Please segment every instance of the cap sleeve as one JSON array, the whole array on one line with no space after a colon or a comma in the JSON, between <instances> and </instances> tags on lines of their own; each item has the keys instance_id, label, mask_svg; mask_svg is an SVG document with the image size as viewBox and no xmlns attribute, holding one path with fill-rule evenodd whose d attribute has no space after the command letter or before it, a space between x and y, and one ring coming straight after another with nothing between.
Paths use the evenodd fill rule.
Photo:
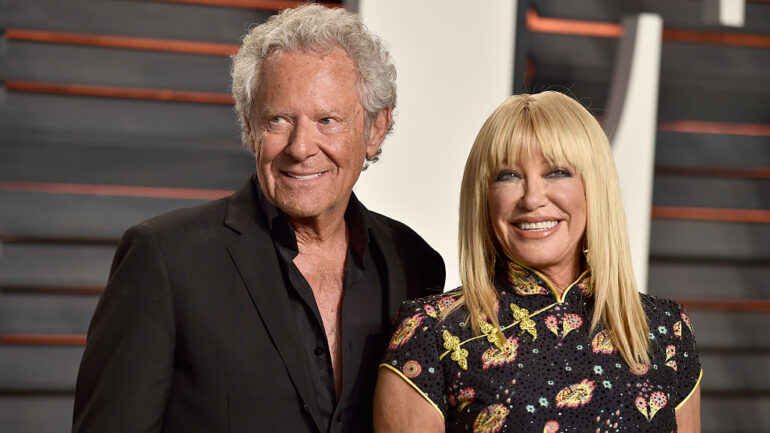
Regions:
<instances>
[{"instance_id":1,"label":"cap sleeve","mask_svg":"<svg viewBox=\"0 0 770 433\"><path fill-rule=\"evenodd\" d=\"M445 381L439 359L441 347L437 335L439 307L430 301L439 299L437 297L431 297L413 301L406 301L401 304L393 333L379 368L388 368L400 376L416 390L445 418L448 408L445 393Z\"/></svg>"},{"instance_id":2,"label":"cap sleeve","mask_svg":"<svg viewBox=\"0 0 770 433\"><path fill-rule=\"evenodd\" d=\"M693 331L693 326L689 316L685 308L678 303L674 303L673 343L676 348L675 354L666 362L669 363L675 362L675 366L677 381L677 393L678 399L675 406L677 410L687 401L701 380L702 372Z\"/></svg>"}]
</instances>

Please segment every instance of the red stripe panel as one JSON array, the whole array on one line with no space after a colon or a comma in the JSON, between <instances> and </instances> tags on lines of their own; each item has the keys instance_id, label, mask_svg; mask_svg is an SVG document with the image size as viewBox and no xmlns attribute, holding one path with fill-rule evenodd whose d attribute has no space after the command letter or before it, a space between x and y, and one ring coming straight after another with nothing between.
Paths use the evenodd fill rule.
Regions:
<instances>
[{"instance_id":1,"label":"red stripe panel","mask_svg":"<svg viewBox=\"0 0 770 433\"><path fill-rule=\"evenodd\" d=\"M306 3L308 1L274 0L159 0L162 1L176 3L181 3L225 7L242 8L279 11L283 9L294 8ZM338 8L343 6L337 3L329 3L319 2L318 4L332 8Z\"/></svg>"},{"instance_id":2,"label":"red stripe panel","mask_svg":"<svg viewBox=\"0 0 770 433\"><path fill-rule=\"evenodd\" d=\"M748 312L770 312L770 300L758 299L676 299L676 301L682 304L687 308L691 310L708 311L725 311Z\"/></svg>"},{"instance_id":3,"label":"red stripe panel","mask_svg":"<svg viewBox=\"0 0 770 433\"><path fill-rule=\"evenodd\" d=\"M586 21L554 18L540 17L534 9L529 9L526 13L526 25L531 32L562 34L581 36L612 38L618 38L623 35L623 30L620 25L615 23Z\"/></svg>"},{"instance_id":4,"label":"red stripe panel","mask_svg":"<svg viewBox=\"0 0 770 433\"><path fill-rule=\"evenodd\" d=\"M738 209L695 207L653 206L652 213L652 218L671 219L698 220L732 222L765 223L770 223L770 210Z\"/></svg>"},{"instance_id":5,"label":"red stripe panel","mask_svg":"<svg viewBox=\"0 0 770 433\"><path fill-rule=\"evenodd\" d=\"M80 286L28 286L20 285L16 286L8 285L2 285L0 288L0 293L14 293L37 294L68 295L98 295L102 294L104 290L104 286L90 286L86 285Z\"/></svg>"},{"instance_id":6,"label":"red stripe panel","mask_svg":"<svg viewBox=\"0 0 770 433\"><path fill-rule=\"evenodd\" d=\"M157 39L119 36L85 34L35 30L13 29L6 29L5 37L12 40L19 40L39 42L97 46L102 47L185 53L222 56L227 56L236 53L239 46L232 44Z\"/></svg>"},{"instance_id":7,"label":"red stripe panel","mask_svg":"<svg viewBox=\"0 0 770 433\"><path fill-rule=\"evenodd\" d=\"M0 334L0 344L21 345L85 345L86 341L86 335L78 334Z\"/></svg>"},{"instance_id":8,"label":"red stripe panel","mask_svg":"<svg viewBox=\"0 0 770 433\"><path fill-rule=\"evenodd\" d=\"M109 86L74 84L47 83L27 81L9 80L4 83L8 90L15 91L74 95L137 99L144 99L164 101L188 102L232 105L233 101L231 94L223 93L158 89L132 88Z\"/></svg>"},{"instance_id":9,"label":"red stripe panel","mask_svg":"<svg viewBox=\"0 0 770 433\"><path fill-rule=\"evenodd\" d=\"M655 175L692 176L716 177L733 178L760 179L770 179L770 167L735 168L721 167L697 167L675 166L655 166Z\"/></svg>"},{"instance_id":10,"label":"red stripe panel","mask_svg":"<svg viewBox=\"0 0 770 433\"><path fill-rule=\"evenodd\" d=\"M770 136L770 125L762 124L741 123L713 122L685 120L680 121L664 122L658 125L658 130L691 133L719 134L732 135L763 136Z\"/></svg>"},{"instance_id":11,"label":"red stripe panel","mask_svg":"<svg viewBox=\"0 0 770 433\"><path fill-rule=\"evenodd\" d=\"M27 192L94 195L113 196L145 197L156 198L213 200L230 195L234 192L230 190L200 189L154 187L148 187L113 185L98 185L63 183L22 182L8 181L0 181L0 190Z\"/></svg>"},{"instance_id":12,"label":"red stripe panel","mask_svg":"<svg viewBox=\"0 0 770 433\"><path fill-rule=\"evenodd\" d=\"M624 33L621 25L616 23L542 17L533 9L529 9L526 13L526 24L528 29L533 32L609 38L619 38ZM757 48L770 48L770 36L758 34L723 32L700 31L681 29L664 29L662 37L666 41L730 45Z\"/></svg>"}]
</instances>

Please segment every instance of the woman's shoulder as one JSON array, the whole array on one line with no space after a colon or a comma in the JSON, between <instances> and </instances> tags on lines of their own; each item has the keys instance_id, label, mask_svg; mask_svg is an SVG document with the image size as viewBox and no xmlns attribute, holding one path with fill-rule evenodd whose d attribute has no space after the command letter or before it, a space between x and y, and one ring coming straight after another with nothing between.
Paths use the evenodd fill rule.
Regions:
<instances>
[{"instance_id":1,"label":"woman's shoulder","mask_svg":"<svg viewBox=\"0 0 770 433\"><path fill-rule=\"evenodd\" d=\"M460 288L445 292L431 295L419 298L411 299L402 302L399 312L399 316L406 314L412 314L423 313L430 317L437 318L439 314L451 306L460 299L462 293Z\"/></svg>"},{"instance_id":2,"label":"woman's shoulder","mask_svg":"<svg viewBox=\"0 0 770 433\"><path fill-rule=\"evenodd\" d=\"M683 311L684 307L676 301L669 298L641 293L639 295L644 310L649 314L665 313L667 311L673 314L674 311Z\"/></svg>"},{"instance_id":3,"label":"woman's shoulder","mask_svg":"<svg viewBox=\"0 0 770 433\"><path fill-rule=\"evenodd\" d=\"M667 328L671 328L674 335L681 338L683 325L690 329L691 334L693 327L690 317L685 307L681 304L671 299L645 294L640 294L641 301L647 317L652 335L659 333L665 334Z\"/></svg>"}]
</instances>

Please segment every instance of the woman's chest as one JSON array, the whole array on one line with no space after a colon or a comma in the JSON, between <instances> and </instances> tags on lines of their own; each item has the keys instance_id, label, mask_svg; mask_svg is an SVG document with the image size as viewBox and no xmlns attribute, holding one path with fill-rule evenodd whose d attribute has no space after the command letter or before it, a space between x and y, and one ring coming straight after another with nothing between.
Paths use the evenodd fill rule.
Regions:
<instances>
[{"instance_id":1,"label":"woman's chest","mask_svg":"<svg viewBox=\"0 0 770 433\"><path fill-rule=\"evenodd\" d=\"M666 365L665 352L655 355L652 365L631 368L623 361L607 335L599 330L590 332L586 317L564 308L552 309L533 318L534 326L521 328L518 323L508 327L503 321L505 341L497 344L487 338L468 339L460 348L467 350L464 368L450 349L441 361L447 387L447 402L449 406L448 431L500 432L579 432L672 431L676 429L674 411L669 401L675 392L676 378L674 366Z\"/></svg>"}]
</instances>

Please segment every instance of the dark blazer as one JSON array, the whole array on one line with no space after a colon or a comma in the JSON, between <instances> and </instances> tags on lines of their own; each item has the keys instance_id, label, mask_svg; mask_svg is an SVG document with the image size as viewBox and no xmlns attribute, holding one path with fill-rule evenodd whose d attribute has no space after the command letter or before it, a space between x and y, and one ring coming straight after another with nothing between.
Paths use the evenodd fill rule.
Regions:
<instances>
[{"instance_id":1,"label":"dark blazer","mask_svg":"<svg viewBox=\"0 0 770 433\"><path fill-rule=\"evenodd\" d=\"M77 381L73 427L75 432L248 432L265 431L288 432L323 432L311 382L312 372L300 348L300 338L291 318L288 298L274 245L257 202L256 182L252 180L244 188L229 197L193 208L181 209L149 220L127 230L118 246L107 286L93 317ZM368 210L374 239L387 267L384 298L387 317L394 318L401 301L443 289L444 267L441 257L407 226ZM359 357L380 356L384 346L370 354L357 347Z\"/></svg>"}]
</instances>

